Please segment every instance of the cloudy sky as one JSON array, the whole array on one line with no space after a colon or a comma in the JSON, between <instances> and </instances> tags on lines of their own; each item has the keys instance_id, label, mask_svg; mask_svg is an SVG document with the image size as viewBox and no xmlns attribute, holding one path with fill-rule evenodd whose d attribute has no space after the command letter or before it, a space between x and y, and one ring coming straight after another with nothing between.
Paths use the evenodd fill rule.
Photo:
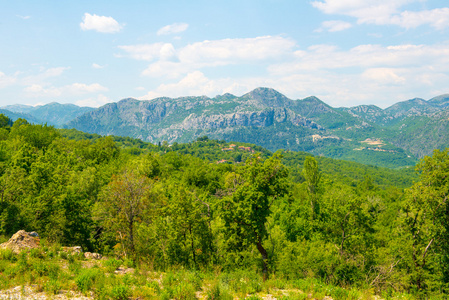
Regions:
<instances>
[{"instance_id":1,"label":"cloudy sky","mask_svg":"<svg viewBox=\"0 0 449 300\"><path fill-rule=\"evenodd\" d=\"M56 102L96 107L128 97L151 99L161 96L173 97L206 95L211 97L228 92L239 96L257 87L272 87L292 99L300 99L313 95L334 107L374 104L384 108L397 102L417 97L427 99L449 92L449 2L441 0L230 0L99 1L0 0L0 106L19 103L34 105Z\"/></svg>"}]
</instances>

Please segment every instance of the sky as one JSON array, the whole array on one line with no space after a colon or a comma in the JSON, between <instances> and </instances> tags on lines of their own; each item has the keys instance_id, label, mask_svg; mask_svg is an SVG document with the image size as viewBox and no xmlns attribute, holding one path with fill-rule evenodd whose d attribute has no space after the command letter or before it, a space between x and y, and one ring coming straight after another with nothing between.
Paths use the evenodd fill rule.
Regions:
<instances>
[{"instance_id":1,"label":"sky","mask_svg":"<svg viewBox=\"0 0 449 300\"><path fill-rule=\"evenodd\" d=\"M365 104L372 104L385 108L397 102L419 97L427 100L438 95L449 93L449 2L441 0L192 0L137 1L30 0L0 0L0 106L15 104L40 105L55 102L97 107L129 97L147 101L158 97L205 96L213 97L227 93L240 96L258 87L273 88L291 99L301 99L314 95L333 107L347 107Z\"/></svg>"}]
</instances>

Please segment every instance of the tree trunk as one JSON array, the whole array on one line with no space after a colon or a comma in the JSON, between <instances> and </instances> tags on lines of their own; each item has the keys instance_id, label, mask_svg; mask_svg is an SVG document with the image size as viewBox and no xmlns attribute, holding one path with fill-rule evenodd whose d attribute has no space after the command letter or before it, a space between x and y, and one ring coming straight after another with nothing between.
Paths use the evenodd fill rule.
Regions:
<instances>
[{"instance_id":1,"label":"tree trunk","mask_svg":"<svg viewBox=\"0 0 449 300\"><path fill-rule=\"evenodd\" d=\"M267 265L268 257L266 249L263 247L261 239L259 237L257 244L257 248L260 253L262 257L263 278L263 281L266 281L268 277L268 270Z\"/></svg>"}]
</instances>

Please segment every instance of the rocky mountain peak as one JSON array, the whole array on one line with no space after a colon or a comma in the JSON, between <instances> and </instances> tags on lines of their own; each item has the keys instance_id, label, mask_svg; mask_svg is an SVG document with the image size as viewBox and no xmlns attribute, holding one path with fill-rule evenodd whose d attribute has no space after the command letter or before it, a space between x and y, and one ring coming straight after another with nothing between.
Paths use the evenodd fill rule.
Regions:
<instances>
[{"instance_id":1,"label":"rocky mountain peak","mask_svg":"<svg viewBox=\"0 0 449 300\"><path fill-rule=\"evenodd\" d=\"M271 88L259 87L248 93L242 96L243 99L253 100L261 104L271 107L284 107L288 105L291 100L282 94L275 90Z\"/></svg>"},{"instance_id":2,"label":"rocky mountain peak","mask_svg":"<svg viewBox=\"0 0 449 300\"><path fill-rule=\"evenodd\" d=\"M433 98L429 100L428 99L428 103L432 104L433 105L441 108L445 108L449 107L449 94L444 94Z\"/></svg>"}]
</instances>

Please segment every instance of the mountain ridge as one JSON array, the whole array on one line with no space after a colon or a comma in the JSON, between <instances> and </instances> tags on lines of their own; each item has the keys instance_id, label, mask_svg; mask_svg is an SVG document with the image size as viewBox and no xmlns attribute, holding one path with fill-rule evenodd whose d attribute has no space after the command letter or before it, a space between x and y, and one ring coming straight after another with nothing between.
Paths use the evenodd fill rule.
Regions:
<instances>
[{"instance_id":1,"label":"mountain ridge","mask_svg":"<svg viewBox=\"0 0 449 300\"><path fill-rule=\"evenodd\" d=\"M425 155L429 155L433 149L449 146L449 132L444 125L447 118L445 113L449 108L449 94L440 95L428 100L416 98L396 103L385 109L372 105L363 105L347 108L334 108L314 96L292 100L272 88L260 87L239 97L228 93L210 98L206 96L190 96L174 98L162 97L146 100L127 98L80 113L81 109L77 109L78 115L62 125L56 125L65 128L74 128L85 132L106 135L130 136L154 143L165 141L171 144L177 142L189 142L201 136L207 135L211 138L253 143L263 146L270 150L285 149L309 152L313 154L389 167L413 166L417 159ZM47 110L58 105L53 103L46 106ZM26 110L30 108L19 105L17 109ZM74 106L59 106L67 109ZM421 141L425 141L425 145L419 146ZM50 119L50 113L45 117Z\"/></svg>"}]
</instances>

